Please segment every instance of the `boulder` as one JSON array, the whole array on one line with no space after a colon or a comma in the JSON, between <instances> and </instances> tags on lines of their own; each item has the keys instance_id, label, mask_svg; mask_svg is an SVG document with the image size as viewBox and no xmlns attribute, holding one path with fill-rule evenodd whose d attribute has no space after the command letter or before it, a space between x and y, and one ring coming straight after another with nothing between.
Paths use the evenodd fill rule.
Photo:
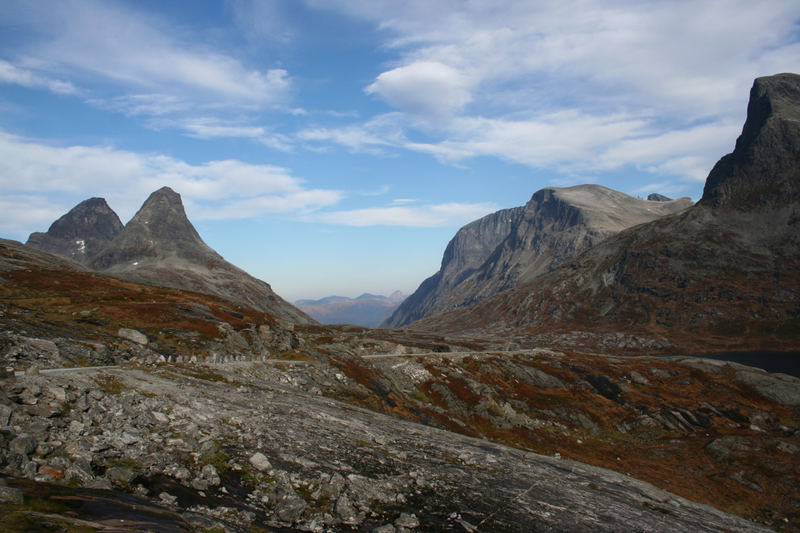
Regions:
<instances>
[{"instance_id":1,"label":"boulder","mask_svg":"<svg viewBox=\"0 0 800 533\"><path fill-rule=\"evenodd\" d=\"M26 435L22 435L13 439L9 444L9 453L19 454L24 456L28 456L36 450L38 443L32 436Z\"/></svg>"},{"instance_id":2,"label":"boulder","mask_svg":"<svg viewBox=\"0 0 800 533\"><path fill-rule=\"evenodd\" d=\"M145 345L148 343L148 339L146 335L137 330L128 328L120 328L117 334L118 336L126 339L141 345Z\"/></svg>"},{"instance_id":3,"label":"boulder","mask_svg":"<svg viewBox=\"0 0 800 533\"><path fill-rule=\"evenodd\" d=\"M267 471L272 469L272 465L265 455L259 452L257 452L251 456L249 460L250 464L260 471Z\"/></svg>"}]
</instances>

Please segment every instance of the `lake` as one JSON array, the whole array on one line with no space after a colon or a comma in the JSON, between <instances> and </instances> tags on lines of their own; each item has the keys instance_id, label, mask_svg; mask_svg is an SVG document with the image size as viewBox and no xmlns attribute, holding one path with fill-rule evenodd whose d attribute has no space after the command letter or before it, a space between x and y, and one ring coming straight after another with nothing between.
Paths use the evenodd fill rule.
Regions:
<instances>
[{"instance_id":1,"label":"lake","mask_svg":"<svg viewBox=\"0 0 800 533\"><path fill-rule=\"evenodd\" d=\"M763 369L769 372L784 373L800 378L800 351L784 352L756 351L744 351L742 352L725 352L710 354L680 354L701 358L705 358L728 361L742 364Z\"/></svg>"}]
</instances>

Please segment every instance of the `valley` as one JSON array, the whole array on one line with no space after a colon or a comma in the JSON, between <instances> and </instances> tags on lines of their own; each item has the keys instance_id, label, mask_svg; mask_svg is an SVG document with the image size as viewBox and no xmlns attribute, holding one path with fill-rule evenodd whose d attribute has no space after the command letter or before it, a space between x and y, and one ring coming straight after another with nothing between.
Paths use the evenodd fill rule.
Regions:
<instances>
[{"instance_id":1,"label":"valley","mask_svg":"<svg viewBox=\"0 0 800 533\"><path fill-rule=\"evenodd\" d=\"M320 323L208 247L187 217L179 194L166 186L154 192L124 227L102 198L86 200L26 243L0 239L0 510L8 531L284 531L405 533L413 531L800 531L800 378L702 354L772 352L795 359L800 335L800 75L782 74L755 80L746 121L735 148L711 170L702 200L637 199L596 185L541 189L525 206L497 212L461 228L445 250L440 271L423 282L380 327Z\"/></svg>"}]
</instances>

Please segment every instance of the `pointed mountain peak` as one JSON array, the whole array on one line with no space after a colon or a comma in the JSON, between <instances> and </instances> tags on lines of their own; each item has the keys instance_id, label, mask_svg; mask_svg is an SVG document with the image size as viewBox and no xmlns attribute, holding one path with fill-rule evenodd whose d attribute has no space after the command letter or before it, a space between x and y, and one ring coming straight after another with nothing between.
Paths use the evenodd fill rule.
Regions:
<instances>
[{"instance_id":1,"label":"pointed mountain peak","mask_svg":"<svg viewBox=\"0 0 800 533\"><path fill-rule=\"evenodd\" d=\"M37 232L31 234L26 244L35 248L69 258L85 265L93 255L99 252L117 236L122 231L123 226L118 216L108 205L105 199L96 197L82 201L68 212L53 223L46 233Z\"/></svg>"},{"instance_id":2,"label":"pointed mountain peak","mask_svg":"<svg viewBox=\"0 0 800 533\"><path fill-rule=\"evenodd\" d=\"M268 284L251 276L242 270L226 261L203 241L187 217L179 194L168 187L163 187L150 195L139 210L112 242L89 263L91 268L129 281L200 292L218 296L238 305L271 313L277 317L298 323L314 322L311 318L276 295Z\"/></svg>"},{"instance_id":3,"label":"pointed mountain peak","mask_svg":"<svg viewBox=\"0 0 800 533\"><path fill-rule=\"evenodd\" d=\"M168 186L164 186L152 193L142 206L144 207L151 203L156 203L173 206L183 206L180 194L176 192Z\"/></svg>"},{"instance_id":4,"label":"pointed mountain peak","mask_svg":"<svg viewBox=\"0 0 800 533\"><path fill-rule=\"evenodd\" d=\"M762 207L770 208L796 201L800 198L800 169L797 164L800 159L800 75L786 73L756 79L751 90L747 111L747 118L741 134L737 140L734 151L720 159L709 174L700 203L710 207L734 207L747 210Z\"/></svg>"},{"instance_id":5,"label":"pointed mountain peak","mask_svg":"<svg viewBox=\"0 0 800 533\"><path fill-rule=\"evenodd\" d=\"M101 270L123 265L161 258L172 257L195 261L212 261L221 259L214 251L205 244L187 217L179 194L168 187L163 187L151 194L124 229L105 250L92 261L92 267Z\"/></svg>"}]
</instances>

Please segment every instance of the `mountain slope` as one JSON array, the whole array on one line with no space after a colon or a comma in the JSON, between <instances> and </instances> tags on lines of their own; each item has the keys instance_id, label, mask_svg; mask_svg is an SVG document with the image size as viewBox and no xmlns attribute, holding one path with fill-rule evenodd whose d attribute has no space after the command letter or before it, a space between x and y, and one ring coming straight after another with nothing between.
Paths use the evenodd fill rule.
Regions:
<instances>
[{"instance_id":1,"label":"mountain slope","mask_svg":"<svg viewBox=\"0 0 800 533\"><path fill-rule=\"evenodd\" d=\"M215 295L241 306L267 312L296 323L308 323L314 320L275 294L268 284L251 276L244 271L226 261L203 241L186 216L180 196L169 188L165 187L152 193L132 219L110 244L92 259L89 266L95 270L124 280Z\"/></svg>"},{"instance_id":2,"label":"mountain slope","mask_svg":"<svg viewBox=\"0 0 800 533\"><path fill-rule=\"evenodd\" d=\"M110 243L123 229L123 225L115 212L111 209L103 198L91 198L80 203L53 223L46 233L36 232L31 234L26 244L40 250L69 258L82 264L87 264L94 255L98 253Z\"/></svg>"},{"instance_id":3,"label":"mountain slope","mask_svg":"<svg viewBox=\"0 0 800 533\"><path fill-rule=\"evenodd\" d=\"M591 332L589 344L608 332L634 332L670 339L670 344L747 349L796 347L800 333L800 76L792 73L756 79L751 92L747 121L732 153L723 157L710 172L701 202L687 211L624 231L592 248L575 261L528 284L503 293L459 313L448 313L423 322L419 327L454 332L511 333L528 336L530 342L538 335L551 335L554 330Z\"/></svg>"},{"instance_id":4,"label":"mountain slope","mask_svg":"<svg viewBox=\"0 0 800 533\"><path fill-rule=\"evenodd\" d=\"M532 280L550 271L606 238L626 228L686 209L692 204L688 198L671 201L645 201L598 185L581 185L567 188L546 188L536 192L525 206L487 216L462 228L448 245L439 272L424 282L416 292L404 302L385 325L399 327L424 317L473 304L502 291ZM470 260L457 260L465 255Z\"/></svg>"}]
</instances>

